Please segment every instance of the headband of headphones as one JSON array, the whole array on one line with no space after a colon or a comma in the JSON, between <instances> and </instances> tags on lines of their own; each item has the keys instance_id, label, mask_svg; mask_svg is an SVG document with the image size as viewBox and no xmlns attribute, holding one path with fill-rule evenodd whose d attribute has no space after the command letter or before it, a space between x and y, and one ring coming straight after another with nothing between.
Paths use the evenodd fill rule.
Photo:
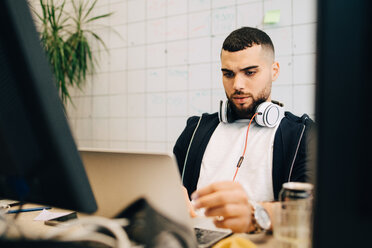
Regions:
<instances>
[{"instance_id":1,"label":"headband of headphones","mask_svg":"<svg viewBox=\"0 0 372 248\"><path fill-rule=\"evenodd\" d=\"M255 117L255 121L258 125L266 127L273 127L277 125L281 120L284 116L284 109L283 104L276 101L270 102L264 102L258 105L255 111L257 114ZM220 122L227 123L231 123L235 121L234 116L232 112L233 111L230 105L231 104L229 100L224 100L226 101L220 100L220 108L218 114Z\"/></svg>"}]
</instances>

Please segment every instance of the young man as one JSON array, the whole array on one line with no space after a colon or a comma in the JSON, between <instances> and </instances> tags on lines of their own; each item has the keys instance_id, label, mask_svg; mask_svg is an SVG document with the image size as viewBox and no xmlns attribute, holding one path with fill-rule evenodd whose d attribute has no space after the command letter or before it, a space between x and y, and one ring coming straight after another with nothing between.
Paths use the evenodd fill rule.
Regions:
<instances>
[{"instance_id":1,"label":"young man","mask_svg":"<svg viewBox=\"0 0 372 248\"><path fill-rule=\"evenodd\" d=\"M254 28L244 27L232 32L224 41L221 53L221 67L228 108L223 104L220 111L220 119L218 113L210 114L204 114L200 117L195 116L188 119L186 127L177 141L173 150L177 160L183 183L188 194L194 201L195 209L204 208L206 216L215 216L215 223L217 227L229 228L235 232L250 232L259 229L268 229L272 228L270 219L272 202L278 199L278 195L283 183L290 181L298 181L302 182L308 180L307 153L307 138L312 122L307 115L299 117L287 112L279 117L276 124L271 127L263 127L253 121L249 124L256 111L257 107L262 103L271 102L271 94L272 82L278 78L280 70L279 63L275 61L274 48L270 37L262 31ZM221 122L225 107L230 114L228 122ZM238 168L238 161L242 162Z\"/></svg>"}]
</instances>

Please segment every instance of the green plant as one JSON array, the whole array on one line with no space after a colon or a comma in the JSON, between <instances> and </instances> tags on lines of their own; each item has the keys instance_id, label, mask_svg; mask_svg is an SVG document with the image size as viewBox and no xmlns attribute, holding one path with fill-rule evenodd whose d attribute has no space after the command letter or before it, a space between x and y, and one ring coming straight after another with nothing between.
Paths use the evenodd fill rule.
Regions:
<instances>
[{"instance_id":1,"label":"green plant","mask_svg":"<svg viewBox=\"0 0 372 248\"><path fill-rule=\"evenodd\" d=\"M41 12L33 11L41 23L40 28L41 43L45 50L55 76L57 87L62 101L65 105L69 99L72 103L69 91L69 86L81 88L86 79L87 72L94 72L97 61L93 56L92 51L92 46L90 41L95 41L103 46L107 50L105 43L98 34L88 28L89 25L96 20L110 16L113 13L109 13L92 17L92 12L98 0L80 0L78 1L70 0L73 11L69 12L65 11L66 0L60 0L55 2L54 0L40 0Z\"/></svg>"}]
</instances>

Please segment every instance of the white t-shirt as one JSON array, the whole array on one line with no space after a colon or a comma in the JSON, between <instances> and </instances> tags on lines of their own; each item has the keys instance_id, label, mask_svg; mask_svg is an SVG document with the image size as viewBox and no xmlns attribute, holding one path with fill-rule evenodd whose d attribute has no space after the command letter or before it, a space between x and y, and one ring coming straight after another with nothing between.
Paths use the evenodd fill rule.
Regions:
<instances>
[{"instance_id":1,"label":"white t-shirt","mask_svg":"<svg viewBox=\"0 0 372 248\"><path fill-rule=\"evenodd\" d=\"M257 202L274 200L273 192L272 179L273 145L275 134L279 124L272 128L259 126L253 121L249 130L246 151L243 162L238 171L235 181L239 182L244 188L249 198ZM214 182L233 180L236 169L237 162L243 153L247 129L250 120L238 120L233 123L220 123L212 135L205 152L202 161L199 179L197 185L197 189L204 187Z\"/></svg>"}]
</instances>

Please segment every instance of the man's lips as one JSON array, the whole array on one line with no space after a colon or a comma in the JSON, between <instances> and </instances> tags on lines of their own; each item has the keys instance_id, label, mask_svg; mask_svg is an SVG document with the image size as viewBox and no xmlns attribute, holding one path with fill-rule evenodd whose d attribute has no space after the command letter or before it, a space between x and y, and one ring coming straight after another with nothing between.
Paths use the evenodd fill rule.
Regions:
<instances>
[{"instance_id":1,"label":"man's lips","mask_svg":"<svg viewBox=\"0 0 372 248\"><path fill-rule=\"evenodd\" d=\"M245 103L247 100L248 98L249 100L250 96L235 96L231 98L233 99L233 101L237 103Z\"/></svg>"}]
</instances>

